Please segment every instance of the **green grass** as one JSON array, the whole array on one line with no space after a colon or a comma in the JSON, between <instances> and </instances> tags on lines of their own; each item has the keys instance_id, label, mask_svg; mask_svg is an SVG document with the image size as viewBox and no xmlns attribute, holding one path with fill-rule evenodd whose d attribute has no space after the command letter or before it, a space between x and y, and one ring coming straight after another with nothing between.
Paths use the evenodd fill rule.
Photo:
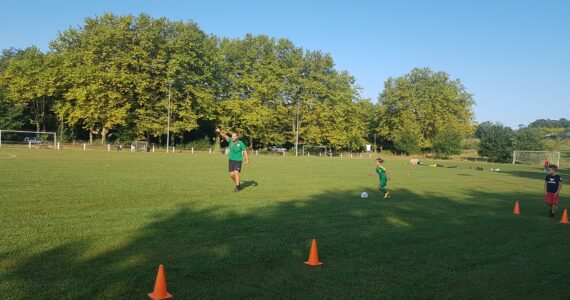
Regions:
<instances>
[{"instance_id":1,"label":"green grass","mask_svg":"<svg viewBox=\"0 0 570 300\"><path fill-rule=\"evenodd\" d=\"M567 298L569 294L570 228L547 217L542 197L543 175L538 167L447 162L459 168L415 167L390 157L386 163L394 178L388 183L394 197L386 202L375 190L378 178L365 176L375 167L372 159L254 157L242 176L247 186L241 193L233 194L224 156L201 154L130 153L0 149L0 214L0 294L10 299L144 299L152 289L158 265L165 264L169 291L178 299L374 298L473 299ZM322 267L312 268L305 265L312 237L317 239ZM512 213L515 198L520 200L522 215L515 217ZM359 199L360 191L371 192L368 200ZM561 201L562 207L569 206L565 192ZM489 172L491 167L500 167L504 172ZM481 165L486 171L469 170ZM7 154L15 154L15 158L5 159Z\"/></svg>"}]
</instances>

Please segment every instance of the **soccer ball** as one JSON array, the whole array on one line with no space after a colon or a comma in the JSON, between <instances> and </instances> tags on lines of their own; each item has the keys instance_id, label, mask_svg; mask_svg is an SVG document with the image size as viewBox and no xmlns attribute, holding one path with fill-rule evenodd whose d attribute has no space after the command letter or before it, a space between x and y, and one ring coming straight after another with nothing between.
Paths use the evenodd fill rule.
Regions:
<instances>
[{"instance_id":1,"label":"soccer ball","mask_svg":"<svg viewBox=\"0 0 570 300\"><path fill-rule=\"evenodd\" d=\"M362 200L363 199L367 199L368 197L368 193L366 192L362 192L361 195Z\"/></svg>"}]
</instances>

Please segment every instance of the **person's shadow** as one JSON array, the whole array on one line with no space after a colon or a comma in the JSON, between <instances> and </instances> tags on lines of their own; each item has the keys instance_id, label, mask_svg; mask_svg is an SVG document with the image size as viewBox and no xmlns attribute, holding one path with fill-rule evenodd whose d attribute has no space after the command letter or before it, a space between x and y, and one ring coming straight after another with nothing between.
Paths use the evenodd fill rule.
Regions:
<instances>
[{"instance_id":1,"label":"person's shadow","mask_svg":"<svg viewBox=\"0 0 570 300\"><path fill-rule=\"evenodd\" d=\"M253 180L254 181L245 181L241 183L241 186L242 190L252 186L254 187L259 185L258 184L257 182Z\"/></svg>"}]
</instances>

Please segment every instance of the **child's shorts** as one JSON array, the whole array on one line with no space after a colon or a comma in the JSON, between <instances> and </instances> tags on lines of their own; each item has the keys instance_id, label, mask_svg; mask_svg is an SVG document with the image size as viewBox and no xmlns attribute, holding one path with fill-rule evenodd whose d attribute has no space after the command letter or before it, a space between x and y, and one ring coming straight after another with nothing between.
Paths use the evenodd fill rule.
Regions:
<instances>
[{"instance_id":1,"label":"child's shorts","mask_svg":"<svg viewBox=\"0 0 570 300\"><path fill-rule=\"evenodd\" d=\"M546 204L551 205L558 205L559 200L559 196L558 196L554 193L548 193L547 191L545 199L546 203Z\"/></svg>"}]
</instances>

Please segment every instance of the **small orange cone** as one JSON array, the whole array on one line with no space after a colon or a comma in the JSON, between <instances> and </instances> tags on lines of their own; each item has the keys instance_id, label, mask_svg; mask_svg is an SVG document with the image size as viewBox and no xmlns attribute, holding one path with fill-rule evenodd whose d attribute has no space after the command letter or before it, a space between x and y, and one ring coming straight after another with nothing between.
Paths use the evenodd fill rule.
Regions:
<instances>
[{"instance_id":1,"label":"small orange cone","mask_svg":"<svg viewBox=\"0 0 570 300\"><path fill-rule=\"evenodd\" d=\"M519 204L518 200L516 200L514 210L514 215L520 215L520 211Z\"/></svg>"},{"instance_id":2,"label":"small orange cone","mask_svg":"<svg viewBox=\"0 0 570 300\"><path fill-rule=\"evenodd\" d=\"M566 224L570 224L568 218L568 214L567 209L564 209L562 218L560 222L561 223Z\"/></svg>"},{"instance_id":3,"label":"small orange cone","mask_svg":"<svg viewBox=\"0 0 570 300\"><path fill-rule=\"evenodd\" d=\"M324 264L321 262L319 262L317 246L316 240L314 239L313 238L310 251L310 255L308 261L304 262L306 264L310 266L318 266Z\"/></svg>"},{"instance_id":4,"label":"small orange cone","mask_svg":"<svg viewBox=\"0 0 570 300\"><path fill-rule=\"evenodd\" d=\"M160 264L157 275L153 292L147 294L150 298L154 300L167 299L172 297L172 295L171 294L167 292L165 275L164 268L162 264Z\"/></svg>"}]
</instances>

